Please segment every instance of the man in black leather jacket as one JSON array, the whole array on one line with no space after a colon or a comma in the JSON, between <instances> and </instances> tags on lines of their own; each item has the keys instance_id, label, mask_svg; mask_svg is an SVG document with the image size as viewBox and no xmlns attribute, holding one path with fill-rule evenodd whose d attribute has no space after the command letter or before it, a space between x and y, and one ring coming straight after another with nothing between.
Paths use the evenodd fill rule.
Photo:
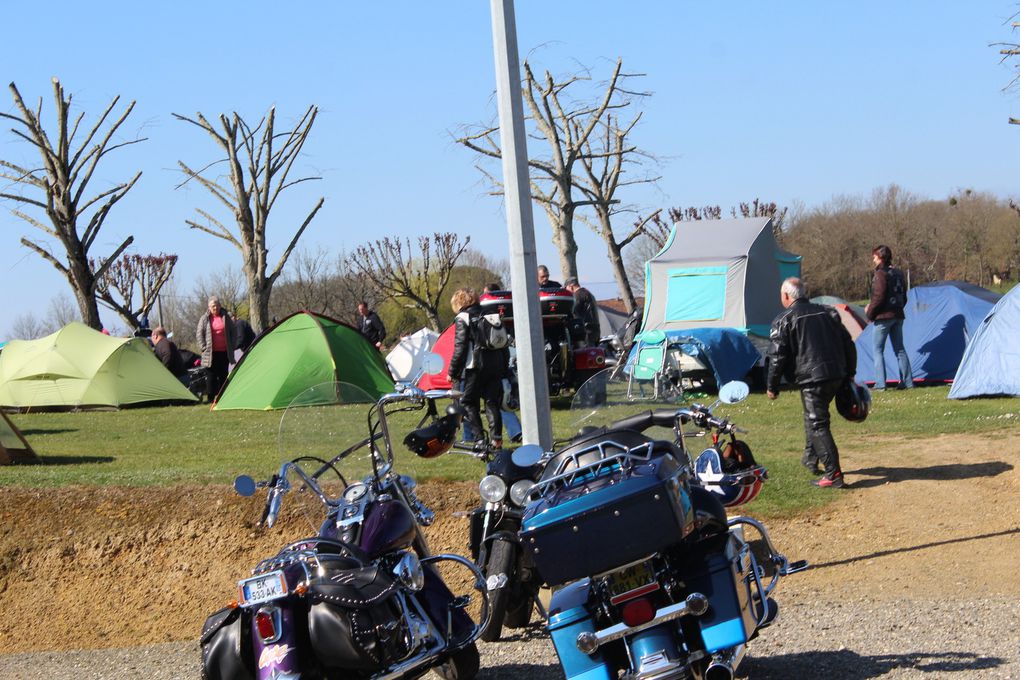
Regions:
<instances>
[{"instance_id":1,"label":"man in black leather jacket","mask_svg":"<svg viewBox=\"0 0 1020 680\"><path fill-rule=\"evenodd\" d=\"M802 463L811 471L825 474L811 483L824 488L842 488L844 484L837 447L831 434L829 406L841 384L856 373L856 347L834 308L808 302L804 285L798 278L789 278L782 283L781 301L785 310L773 321L770 334L769 367L766 393L771 400L777 398L780 378L784 376L800 388L803 407L806 442Z\"/></svg>"}]
</instances>

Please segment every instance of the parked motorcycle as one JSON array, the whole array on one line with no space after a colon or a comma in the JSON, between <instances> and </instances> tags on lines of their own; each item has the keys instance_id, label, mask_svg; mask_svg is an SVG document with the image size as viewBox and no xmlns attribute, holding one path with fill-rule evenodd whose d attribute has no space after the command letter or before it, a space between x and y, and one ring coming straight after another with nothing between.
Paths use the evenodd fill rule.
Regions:
<instances>
[{"instance_id":1,"label":"parked motorcycle","mask_svg":"<svg viewBox=\"0 0 1020 680\"><path fill-rule=\"evenodd\" d=\"M541 475L542 465L519 466L515 463L510 450L464 452L486 462L486 474L478 485L482 504L469 513L469 547L472 558L485 575L490 605L490 617L487 626L482 630L481 638L486 641L496 641L501 637L503 626L518 629L528 625L534 608L538 607L544 618L545 612L537 596L541 584L536 575L530 553L522 548L518 536L528 492Z\"/></svg>"},{"instance_id":2,"label":"parked motorcycle","mask_svg":"<svg viewBox=\"0 0 1020 680\"><path fill-rule=\"evenodd\" d=\"M391 430L397 420L409 421L410 415L394 416L398 412L427 411L416 427L403 440L406 447L421 457L435 457L450 449L460 423L459 409L438 417L436 401L458 396L449 390L426 391L405 385L375 401L350 384L330 383L312 388L297 397L281 418L280 443L288 455L276 474L262 483L241 475L234 484L239 494L249 496L264 488L268 493L260 524L270 528L276 524L285 498L315 514L317 533L292 542L254 568L251 576L238 581L239 601L210 616L201 636L204 677L214 680L257 678L261 680L351 678L379 679L416 678L433 669L447 680L471 679L478 672L479 658L475 642L489 617L484 576L470 560L453 554L431 555L422 528L433 522L433 514L416 496L414 479L396 472ZM454 595L436 568L443 563L466 569L482 601L478 624L466 613L471 597ZM342 449L335 441L316 450L313 439L320 441L343 418L362 417L368 403L368 436Z\"/></svg>"},{"instance_id":3,"label":"parked motorcycle","mask_svg":"<svg viewBox=\"0 0 1020 680\"><path fill-rule=\"evenodd\" d=\"M693 678L700 680L732 680L751 639L776 620L778 606L771 596L781 577L807 568L807 562L791 562L775 549L765 525L747 516L728 518L724 506L745 503L758 493L766 476L732 421L714 415L714 405L646 409L600 427L587 424L580 434L550 454L537 447L523 446L514 453L516 465L545 464L541 480L531 489L519 536L542 581L555 589L549 607L548 627L566 677L587 680ZM574 402L586 423L601 422L600 415L634 409L623 385L605 384L606 400L595 409L584 399ZM748 396L747 385L731 382L720 391L720 402L735 403ZM760 535L767 553L762 563L750 548L748 529ZM695 462L689 452L695 437L710 438L710 444ZM652 428L665 428L666 437L648 436Z\"/></svg>"}]
</instances>

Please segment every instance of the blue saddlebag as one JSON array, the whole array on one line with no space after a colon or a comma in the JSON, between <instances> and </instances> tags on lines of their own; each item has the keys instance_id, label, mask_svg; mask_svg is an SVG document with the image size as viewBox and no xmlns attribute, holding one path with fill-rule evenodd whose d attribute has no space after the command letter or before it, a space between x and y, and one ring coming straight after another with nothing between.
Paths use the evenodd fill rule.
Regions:
<instances>
[{"instance_id":1,"label":"blue saddlebag","mask_svg":"<svg viewBox=\"0 0 1020 680\"><path fill-rule=\"evenodd\" d=\"M694 514L683 468L668 454L646 461L636 462L628 468L609 464L590 472L582 472L566 486L549 490L544 497L531 503L526 510L520 535L525 548L531 555L543 581L551 586L608 571L641 559L677 543L694 529Z\"/></svg>"},{"instance_id":2,"label":"blue saddlebag","mask_svg":"<svg viewBox=\"0 0 1020 680\"><path fill-rule=\"evenodd\" d=\"M709 599L710 607L707 613L697 619L707 651L714 652L747 642L757 626L751 599L750 581L752 568L749 555L740 551L738 542L731 536L727 540L723 549L706 553L700 564L692 565L692 570L684 579L688 589L704 594Z\"/></svg>"},{"instance_id":3,"label":"blue saddlebag","mask_svg":"<svg viewBox=\"0 0 1020 680\"><path fill-rule=\"evenodd\" d=\"M578 649L576 644L577 636L583 632L594 632L594 623L590 614L585 607L589 589L589 580L574 583L559 590L554 594L550 603L548 629L552 638L562 668L567 679L580 678L587 680L610 680L609 665L603 661L601 652L597 651L591 655L585 654Z\"/></svg>"}]
</instances>

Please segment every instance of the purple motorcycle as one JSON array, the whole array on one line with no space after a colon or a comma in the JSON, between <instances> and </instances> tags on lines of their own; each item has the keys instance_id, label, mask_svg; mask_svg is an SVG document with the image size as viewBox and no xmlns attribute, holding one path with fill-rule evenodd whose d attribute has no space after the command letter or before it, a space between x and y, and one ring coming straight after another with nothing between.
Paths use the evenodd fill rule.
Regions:
<instances>
[{"instance_id":1,"label":"purple motorcycle","mask_svg":"<svg viewBox=\"0 0 1020 680\"><path fill-rule=\"evenodd\" d=\"M272 680L350 678L381 679L416 678L433 669L445 680L471 679L478 672L479 658L475 642L489 616L484 577L471 561L453 554L431 555L421 527L431 524L434 514L416 497L414 479L396 472L389 428L409 423L410 432L404 439L405 446L420 457L430 458L448 451L456 436L462 415L455 406L439 417L435 402L458 396L454 391L426 391L405 385L373 402L360 389L344 383L328 383L305 391L290 404L281 421L281 448L302 454L285 460L276 474L262 483L242 475L235 480L236 492L249 497L262 487L269 491L261 523L270 528L277 523L285 497L290 497L288 520L315 517L317 534L293 542L260 563L238 585L239 601L209 617L201 633L203 675L211 680ZM337 453L316 450L342 420L363 417L364 403L369 403L368 436ZM482 602L478 624L466 611L472 595L455 595L441 577L439 566L466 569ZM409 413L425 411L420 420Z\"/></svg>"}]
</instances>

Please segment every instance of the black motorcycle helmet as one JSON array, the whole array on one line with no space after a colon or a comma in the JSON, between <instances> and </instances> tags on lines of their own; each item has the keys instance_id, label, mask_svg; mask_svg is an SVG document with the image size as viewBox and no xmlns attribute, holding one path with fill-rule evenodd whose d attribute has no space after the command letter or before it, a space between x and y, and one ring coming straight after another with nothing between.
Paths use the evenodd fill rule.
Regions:
<instances>
[{"instance_id":1,"label":"black motorcycle helmet","mask_svg":"<svg viewBox=\"0 0 1020 680\"><path fill-rule=\"evenodd\" d=\"M419 456L426 458L436 457L448 451L453 446L461 420L460 413L452 413L434 421L430 424L410 432L404 439L404 445L410 450Z\"/></svg>"},{"instance_id":2,"label":"black motorcycle helmet","mask_svg":"<svg viewBox=\"0 0 1020 680\"><path fill-rule=\"evenodd\" d=\"M863 422L867 417L870 410L871 400L870 392L866 386L858 384L854 379L847 379L839 389L835 397L836 410L847 420L854 422Z\"/></svg>"}]
</instances>

